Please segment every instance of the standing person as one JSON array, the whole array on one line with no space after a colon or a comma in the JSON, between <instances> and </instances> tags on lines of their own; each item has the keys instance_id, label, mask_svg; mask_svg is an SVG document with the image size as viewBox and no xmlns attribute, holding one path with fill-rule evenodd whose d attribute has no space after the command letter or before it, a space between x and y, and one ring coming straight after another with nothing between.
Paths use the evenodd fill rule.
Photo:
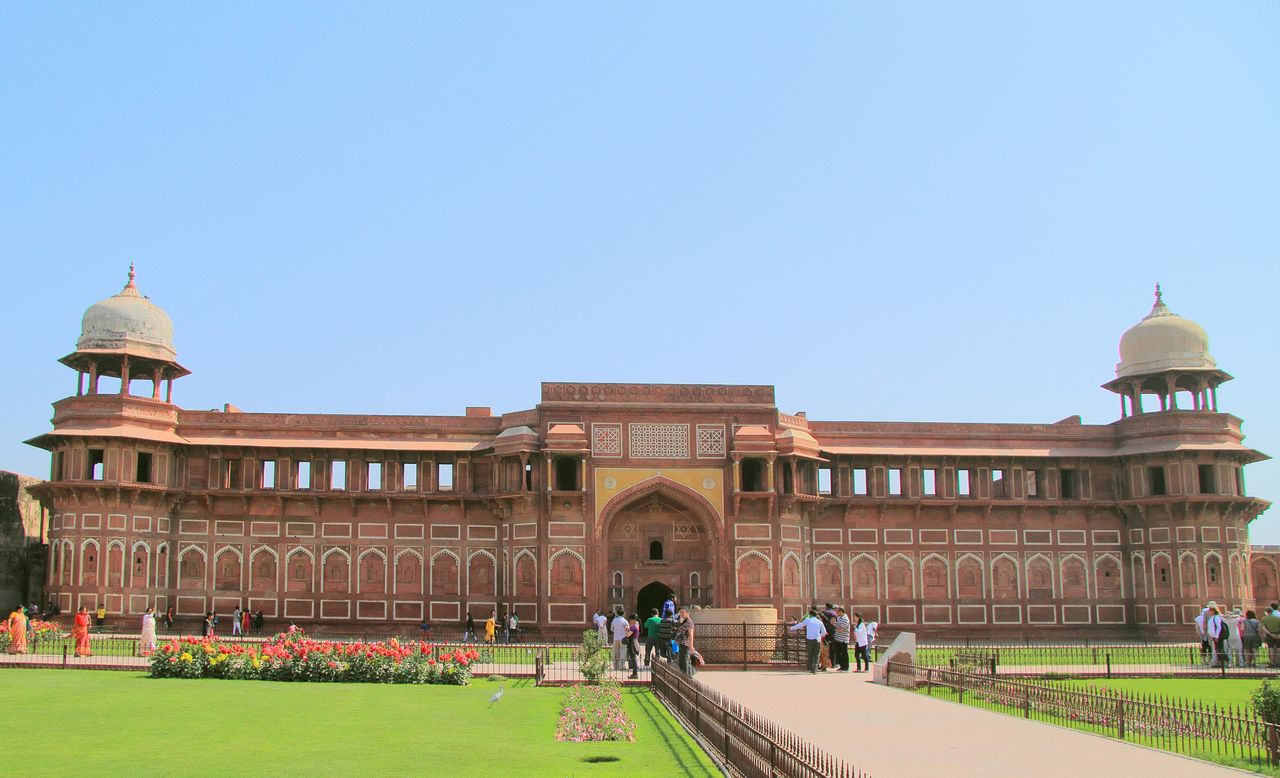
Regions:
<instances>
[{"instance_id":1,"label":"standing person","mask_svg":"<svg viewBox=\"0 0 1280 778\"><path fill-rule=\"evenodd\" d=\"M629 625L624 615L622 607L617 607L611 624L613 651L613 670L626 670L626 639L629 632Z\"/></svg>"},{"instance_id":2,"label":"standing person","mask_svg":"<svg viewBox=\"0 0 1280 778\"><path fill-rule=\"evenodd\" d=\"M104 604L100 603L97 607L95 616L96 624L100 629L105 626L107 612Z\"/></svg>"},{"instance_id":3,"label":"standing person","mask_svg":"<svg viewBox=\"0 0 1280 778\"><path fill-rule=\"evenodd\" d=\"M665 619L669 618L674 619L677 612L677 597L674 592L670 592L667 598L662 605L661 617Z\"/></svg>"},{"instance_id":4,"label":"standing person","mask_svg":"<svg viewBox=\"0 0 1280 778\"><path fill-rule=\"evenodd\" d=\"M142 617L141 626L139 652L141 656L147 656L153 653L156 648L156 620L154 614L154 608L148 607Z\"/></svg>"},{"instance_id":5,"label":"standing person","mask_svg":"<svg viewBox=\"0 0 1280 778\"><path fill-rule=\"evenodd\" d=\"M837 667L839 671L846 672L850 671L849 648L851 633L851 623L843 607L837 606L836 615L833 621L833 631L831 643L831 661Z\"/></svg>"},{"instance_id":6,"label":"standing person","mask_svg":"<svg viewBox=\"0 0 1280 778\"><path fill-rule=\"evenodd\" d=\"M1254 610L1247 610L1242 625L1242 643L1244 658L1247 666L1255 667L1258 649L1261 644L1260 623Z\"/></svg>"},{"instance_id":7,"label":"standing person","mask_svg":"<svg viewBox=\"0 0 1280 778\"><path fill-rule=\"evenodd\" d=\"M264 626L265 621L263 612L260 607L254 614L253 621L253 627L256 633L260 633Z\"/></svg>"},{"instance_id":8,"label":"standing person","mask_svg":"<svg viewBox=\"0 0 1280 778\"><path fill-rule=\"evenodd\" d=\"M473 642L477 640L475 629L474 618L469 610L466 614L464 630L463 642Z\"/></svg>"},{"instance_id":9,"label":"standing person","mask_svg":"<svg viewBox=\"0 0 1280 778\"><path fill-rule=\"evenodd\" d=\"M608 622L607 618L602 611L596 611L593 620L599 635L600 640L603 645L608 645L609 641L608 632Z\"/></svg>"},{"instance_id":10,"label":"standing person","mask_svg":"<svg viewBox=\"0 0 1280 778\"><path fill-rule=\"evenodd\" d=\"M204 618L202 632L204 638L212 638L214 633L213 618L213 611L208 611Z\"/></svg>"},{"instance_id":11,"label":"standing person","mask_svg":"<svg viewBox=\"0 0 1280 778\"><path fill-rule=\"evenodd\" d=\"M251 625L251 614L248 608L246 606L241 616L241 634L245 635L249 634Z\"/></svg>"},{"instance_id":12,"label":"standing person","mask_svg":"<svg viewBox=\"0 0 1280 778\"><path fill-rule=\"evenodd\" d=\"M1237 667L1244 667L1242 628L1241 623L1244 619L1239 608L1235 608L1230 614L1224 615L1224 620L1227 631L1226 641L1228 657L1228 664Z\"/></svg>"},{"instance_id":13,"label":"standing person","mask_svg":"<svg viewBox=\"0 0 1280 778\"><path fill-rule=\"evenodd\" d=\"M518 614L513 610L509 618L508 625L509 635L508 642L519 642L519 633L520 631Z\"/></svg>"},{"instance_id":14,"label":"standing person","mask_svg":"<svg viewBox=\"0 0 1280 778\"><path fill-rule=\"evenodd\" d=\"M652 608L650 617L644 622L645 640L644 666L648 667L652 666L654 654L658 652L660 639L659 634L662 623L658 608Z\"/></svg>"},{"instance_id":15,"label":"standing person","mask_svg":"<svg viewBox=\"0 0 1280 778\"><path fill-rule=\"evenodd\" d=\"M681 608L677 613L674 621L675 629L675 635L674 639L678 647L677 658L677 664L682 671L691 677L696 673L695 663L696 651L694 641L696 626L689 616L687 609Z\"/></svg>"},{"instance_id":16,"label":"standing person","mask_svg":"<svg viewBox=\"0 0 1280 778\"><path fill-rule=\"evenodd\" d=\"M168 606L164 616L164 623L166 631L171 631L174 624L174 619L173 606Z\"/></svg>"},{"instance_id":17,"label":"standing person","mask_svg":"<svg viewBox=\"0 0 1280 778\"><path fill-rule=\"evenodd\" d=\"M485 623L485 643L491 645L495 643L496 639L496 610L493 610Z\"/></svg>"},{"instance_id":18,"label":"standing person","mask_svg":"<svg viewBox=\"0 0 1280 778\"><path fill-rule=\"evenodd\" d=\"M75 656L91 656L89 637L90 616L86 607L82 606L75 615L71 635L75 643Z\"/></svg>"},{"instance_id":19,"label":"standing person","mask_svg":"<svg viewBox=\"0 0 1280 778\"><path fill-rule=\"evenodd\" d=\"M242 636L242 629L241 620L242 612L238 603L232 614L232 636Z\"/></svg>"},{"instance_id":20,"label":"standing person","mask_svg":"<svg viewBox=\"0 0 1280 778\"><path fill-rule=\"evenodd\" d=\"M510 643L510 616L509 612L504 612L502 619L502 624L504 632L504 643Z\"/></svg>"},{"instance_id":21,"label":"standing person","mask_svg":"<svg viewBox=\"0 0 1280 778\"><path fill-rule=\"evenodd\" d=\"M836 615L833 603L826 603L823 610L819 611L819 617L827 631L822 642L820 656L820 669L824 671L833 666L834 662L831 645L834 619Z\"/></svg>"},{"instance_id":22,"label":"standing person","mask_svg":"<svg viewBox=\"0 0 1280 778\"><path fill-rule=\"evenodd\" d=\"M631 671L629 679L638 679L638 669L640 625L638 615L633 613L628 621L627 644L627 652L628 666Z\"/></svg>"},{"instance_id":23,"label":"standing person","mask_svg":"<svg viewBox=\"0 0 1280 778\"><path fill-rule=\"evenodd\" d=\"M808 672L816 675L818 670L821 651L821 643L827 632L818 616L816 609L810 608L807 617L788 628L789 631L805 631Z\"/></svg>"},{"instance_id":24,"label":"standing person","mask_svg":"<svg viewBox=\"0 0 1280 778\"><path fill-rule=\"evenodd\" d=\"M1225 623L1218 609L1213 606L1206 623L1206 633L1212 649L1211 667L1219 667L1221 663L1226 661L1225 653L1226 641Z\"/></svg>"},{"instance_id":25,"label":"standing person","mask_svg":"<svg viewBox=\"0 0 1280 778\"><path fill-rule=\"evenodd\" d=\"M870 666L868 651L870 643L867 626L863 621L862 616L859 611L854 617L856 621L853 628L853 634L855 645L855 657L857 672L866 672Z\"/></svg>"},{"instance_id":26,"label":"standing person","mask_svg":"<svg viewBox=\"0 0 1280 778\"><path fill-rule=\"evenodd\" d=\"M432 635L432 626L427 619L423 619L420 623L419 627L421 635L421 640L425 642L430 640Z\"/></svg>"},{"instance_id":27,"label":"standing person","mask_svg":"<svg viewBox=\"0 0 1280 778\"><path fill-rule=\"evenodd\" d=\"M1207 666L1211 650L1210 642L1207 631L1207 624L1209 617L1211 608L1216 604L1212 601L1194 618L1194 626L1200 645L1201 664Z\"/></svg>"},{"instance_id":28,"label":"standing person","mask_svg":"<svg viewBox=\"0 0 1280 778\"><path fill-rule=\"evenodd\" d=\"M27 649L27 619L23 607L20 603L9 615L7 621L8 633L10 637L10 643L8 651L11 654L25 654Z\"/></svg>"}]
</instances>

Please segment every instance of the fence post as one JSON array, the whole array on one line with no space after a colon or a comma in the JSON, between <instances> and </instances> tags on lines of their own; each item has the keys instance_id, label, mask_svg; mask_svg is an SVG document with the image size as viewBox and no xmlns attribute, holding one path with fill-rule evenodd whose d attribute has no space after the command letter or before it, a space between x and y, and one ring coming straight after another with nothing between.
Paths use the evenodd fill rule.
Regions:
<instances>
[{"instance_id":1,"label":"fence post","mask_svg":"<svg viewBox=\"0 0 1280 778\"><path fill-rule=\"evenodd\" d=\"M996 659L996 655L993 653L990 657L989 661L990 665L990 673L993 677L997 674L996 671L997 660Z\"/></svg>"},{"instance_id":2,"label":"fence post","mask_svg":"<svg viewBox=\"0 0 1280 778\"><path fill-rule=\"evenodd\" d=\"M1024 712L1024 717L1029 719L1031 707L1031 689L1030 685L1024 685L1024 700L1023 704Z\"/></svg>"},{"instance_id":3,"label":"fence post","mask_svg":"<svg viewBox=\"0 0 1280 778\"><path fill-rule=\"evenodd\" d=\"M932 696L933 675L934 671L933 668L928 668L926 681L927 687L927 695ZM892 673L893 662L887 663L886 681L890 681L888 676Z\"/></svg>"},{"instance_id":4,"label":"fence post","mask_svg":"<svg viewBox=\"0 0 1280 778\"><path fill-rule=\"evenodd\" d=\"M1112 676L1111 659L1111 655L1109 651L1106 654L1106 676L1109 680Z\"/></svg>"},{"instance_id":5,"label":"fence post","mask_svg":"<svg viewBox=\"0 0 1280 778\"><path fill-rule=\"evenodd\" d=\"M741 625L742 639L741 647L742 649L742 668L745 672L748 668L747 635L747 625L744 621Z\"/></svg>"},{"instance_id":6,"label":"fence post","mask_svg":"<svg viewBox=\"0 0 1280 778\"><path fill-rule=\"evenodd\" d=\"M965 688L964 683L964 673L957 673L956 677L958 680L958 701L963 704Z\"/></svg>"},{"instance_id":7,"label":"fence post","mask_svg":"<svg viewBox=\"0 0 1280 778\"><path fill-rule=\"evenodd\" d=\"M1273 766L1280 764L1280 734L1278 736L1277 725L1273 723L1265 723L1266 738L1269 760L1269 764Z\"/></svg>"},{"instance_id":8,"label":"fence post","mask_svg":"<svg viewBox=\"0 0 1280 778\"><path fill-rule=\"evenodd\" d=\"M1123 740L1125 737L1125 717L1124 698L1122 697L1117 700L1116 705L1117 724L1118 732L1118 737Z\"/></svg>"},{"instance_id":9,"label":"fence post","mask_svg":"<svg viewBox=\"0 0 1280 778\"><path fill-rule=\"evenodd\" d=\"M62 666L64 669L67 665L68 659L68 647L64 644L62 647Z\"/></svg>"}]
</instances>

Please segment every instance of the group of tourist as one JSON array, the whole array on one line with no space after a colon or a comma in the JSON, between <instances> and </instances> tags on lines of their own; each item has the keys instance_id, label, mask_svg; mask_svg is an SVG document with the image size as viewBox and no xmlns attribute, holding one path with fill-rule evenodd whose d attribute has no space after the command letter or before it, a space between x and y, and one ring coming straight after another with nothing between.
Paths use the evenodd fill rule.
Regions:
<instances>
[{"instance_id":1,"label":"group of tourist","mask_svg":"<svg viewBox=\"0 0 1280 778\"><path fill-rule=\"evenodd\" d=\"M500 623L496 610L492 610L484 623L484 643L494 645L498 643L497 636L498 626L501 622L503 630L503 642L508 644L513 643L518 643L521 630L519 616L513 611L504 613ZM478 641L474 617L468 610L464 623L463 643ZM430 627L424 620L422 629L425 635L430 635Z\"/></svg>"},{"instance_id":2,"label":"group of tourist","mask_svg":"<svg viewBox=\"0 0 1280 778\"><path fill-rule=\"evenodd\" d=\"M630 670L629 679L638 678L638 669L651 667L656 657L674 661L682 672L692 676L704 662L694 645L695 625L687 609L678 606L676 595L670 594L660 608L653 608L642 624L638 613L627 615L622 607L597 611L593 615L593 622L598 632L601 643L612 648L613 669L617 671Z\"/></svg>"},{"instance_id":3,"label":"group of tourist","mask_svg":"<svg viewBox=\"0 0 1280 778\"><path fill-rule=\"evenodd\" d=\"M860 612L854 612L852 620L842 606L826 603L824 608L820 609L815 605L811 606L806 616L788 627L789 631L796 632L803 631L806 642L806 655L808 671L813 674L834 668L838 671L850 672L849 646L853 644L857 672L867 672L870 668L870 646L874 645L877 627L877 622L865 622Z\"/></svg>"},{"instance_id":4,"label":"group of tourist","mask_svg":"<svg viewBox=\"0 0 1280 778\"><path fill-rule=\"evenodd\" d=\"M1264 645L1268 648L1268 666L1274 667L1280 666L1280 603L1272 602L1264 610L1260 619L1254 610L1228 609L1211 600L1194 620L1196 633L1200 643L1201 664L1216 668L1245 667L1256 667L1259 649Z\"/></svg>"}]
</instances>

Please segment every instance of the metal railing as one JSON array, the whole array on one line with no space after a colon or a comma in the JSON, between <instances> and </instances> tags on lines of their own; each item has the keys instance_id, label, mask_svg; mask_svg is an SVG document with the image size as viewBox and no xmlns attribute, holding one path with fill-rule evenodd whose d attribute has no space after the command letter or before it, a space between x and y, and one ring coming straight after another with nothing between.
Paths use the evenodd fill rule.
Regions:
<instances>
[{"instance_id":1,"label":"metal railing","mask_svg":"<svg viewBox=\"0 0 1280 778\"><path fill-rule=\"evenodd\" d=\"M867 774L682 673L665 660L660 660L653 668L652 690L705 748L713 752L731 775L737 778L867 778Z\"/></svg>"},{"instance_id":2,"label":"metal railing","mask_svg":"<svg viewBox=\"0 0 1280 778\"><path fill-rule=\"evenodd\" d=\"M1009 678L891 661L888 665L888 684L913 689L917 692L1007 714L1115 737L1121 740L1220 763L1254 768L1280 765L1280 728L1263 720L1247 705L1220 705L1156 695L1133 694L1092 687L1084 688L1064 683Z\"/></svg>"},{"instance_id":3,"label":"metal railing","mask_svg":"<svg viewBox=\"0 0 1280 778\"><path fill-rule=\"evenodd\" d=\"M1280 648L1261 647L1256 650L1221 655L1212 650L1204 651L1198 643L1156 644L1118 643L1098 645L988 645L979 649L958 646L926 645L917 647L915 663L923 666L1014 677L1060 676L1090 678L1173 676L1186 677L1272 677L1280 673ZM884 649L877 645L877 654Z\"/></svg>"}]
</instances>

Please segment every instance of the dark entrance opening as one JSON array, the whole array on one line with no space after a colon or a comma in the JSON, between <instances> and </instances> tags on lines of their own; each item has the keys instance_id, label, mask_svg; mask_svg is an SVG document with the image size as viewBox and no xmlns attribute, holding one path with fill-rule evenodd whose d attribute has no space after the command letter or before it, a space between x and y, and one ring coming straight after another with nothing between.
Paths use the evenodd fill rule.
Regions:
<instances>
[{"instance_id":1,"label":"dark entrance opening","mask_svg":"<svg viewBox=\"0 0 1280 778\"><path fill-rule=\"evenodd\" d=\"M637 595L637 614L642 622L650 616L650 610L655 608L660 610L664 601L671 595L672 591L670 587L660 582L654 581L640 589Z\"/></svg>"}]
</instances>

